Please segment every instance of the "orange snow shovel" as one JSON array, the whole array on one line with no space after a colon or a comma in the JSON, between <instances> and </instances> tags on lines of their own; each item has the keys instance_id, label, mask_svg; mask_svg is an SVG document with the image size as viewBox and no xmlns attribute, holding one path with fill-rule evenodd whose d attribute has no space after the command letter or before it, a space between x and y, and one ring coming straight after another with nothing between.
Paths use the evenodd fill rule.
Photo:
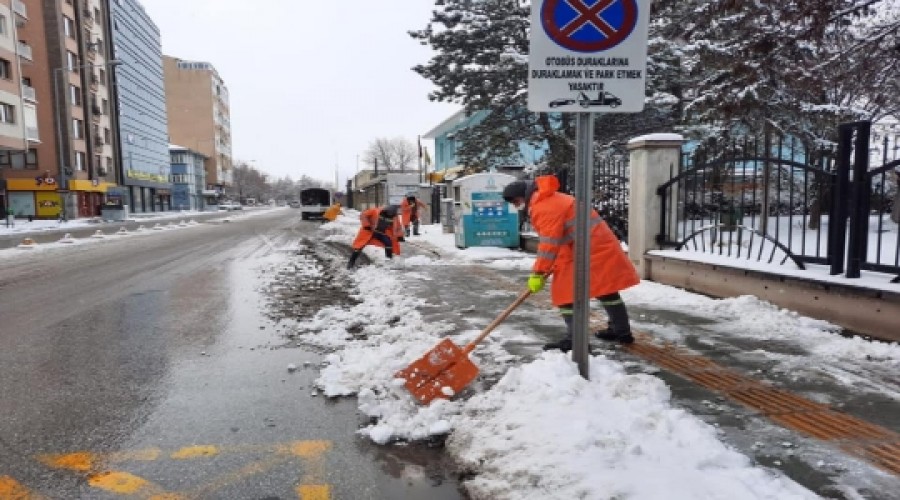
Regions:
<instances>
[{"instance_id":1,"label":"orange snow shovel","mask_svg":"<svg viewBox=\"0 0 900 500\"><path fill-rule=\"evenodd\" d=\"M461 348L448 338L443 339L440 343L406 368L397 372L395 378L405 379L405 386L419 402L426 405L436 398L449 399L466 387L479 373L478 367L470 360L468 354L520 305L532 294L527 288L471 342Z\"/></svg>"}]
</instances>

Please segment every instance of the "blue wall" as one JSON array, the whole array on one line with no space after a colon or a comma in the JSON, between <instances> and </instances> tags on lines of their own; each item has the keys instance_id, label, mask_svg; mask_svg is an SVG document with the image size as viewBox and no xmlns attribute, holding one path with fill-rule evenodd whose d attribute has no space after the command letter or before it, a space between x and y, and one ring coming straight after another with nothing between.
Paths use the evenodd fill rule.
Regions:
<instances>
[{"instance_id":1,"label":"blue wall","mask_svg":"<svg viewBox=\"0 0 900 500\"><path fill-rule=\"evenodd\" d=\"M456 155L460 142L457 138L457 134L461 130L477 125L487 117L488 111L479 111L468 117L454 127L445 131L434 138L435 148L434 171L440 171L461 165ZM518 147L519 151L518 158L501 159L500 163L516 165L529 165L540 162L547 152L547 146L536 147L525 141L518 141Z\"/></svg>"}]
</instances>

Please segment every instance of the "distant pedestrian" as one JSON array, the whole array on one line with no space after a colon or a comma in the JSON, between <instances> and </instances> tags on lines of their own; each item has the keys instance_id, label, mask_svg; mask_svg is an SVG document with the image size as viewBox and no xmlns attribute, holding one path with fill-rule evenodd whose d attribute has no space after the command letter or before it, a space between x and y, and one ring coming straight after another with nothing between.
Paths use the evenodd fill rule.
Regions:
<instances>
[{"instance_id":1,"label":"distant pedestrian","mask_svg":"<svg viewBox=\"0 0 900 500\"><path fill-rule=\"evenodd\" d=\"M323 219L329 222L333 222L339 215L343 215L340 202L336 202L326 210L323 215Z\"/></svg>"},{"instance_id":2,"label":"distant pedestrian","mask_svg":"<svg viewBox=\"0 0 900 500\"><path fill-rule=\"evenodd\" d=\"M410 236L410 226L412 225L413 231L412 235L419 235L420 219L420 209L425 210L428 206L419 200L417 198L414 194L409 194L401 203L400 207L402 214L403 224L406 236Z\"/></svg>"},{"instance_id":3,"label":"distant pedestrian","mask_svg":"<svg viewBox=\"0 0 900 500\"><path fill-rule=\"evenodd\" d=\"M403 241L403 229L398 216L399 208L395 205L371 208L362 212L360 216L361 226L352 245L353 250L346 268L352 269L365 246L372 245L384 248L386 258L392 259L394 255L400 255L400 248L399 241Z\"/></svg>"},{"instance_id":4,"label":"distant pedestrian","mask_svg":"<svg viewBox=\"0 0 900 500\"><path fill-rule=\"evenodd\" d=\"M539 236L537 256L528 283L529 288L534 294L543 289L547 277L552 275L551 293L552 303L559 309L567 328L566 337L560 341L546 344L543 349L559 349L565 353L572 349L573 328L575 229L575 200L573 196L558 192L560 182L554 175L538 177L535 181L515 181L504 188L503 199L530 214L531 224ZM622 249L619 241L597 212L592 210L589 222L590 246L590 285L589 296L598 299L607 313L609 325L606 330L595 332L594 336L602 340L630 343L634 341L626 307L618 292L641 282L635 269Z\"/></svg>"}]
</instances>

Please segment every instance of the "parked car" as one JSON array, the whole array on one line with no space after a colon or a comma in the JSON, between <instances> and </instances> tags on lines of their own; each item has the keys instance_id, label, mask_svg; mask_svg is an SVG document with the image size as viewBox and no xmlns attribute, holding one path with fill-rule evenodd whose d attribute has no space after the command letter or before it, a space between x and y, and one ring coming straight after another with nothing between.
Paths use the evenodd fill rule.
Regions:
<instances>
[{"instance_id":1,"label":"parked car","mask_svg":"<svg viewBox=\"0 0 900 500\"><path fill-rule=\"evenodd\" d=\"M241 204L233 202L224 202L219 204L219 211L229 211L242 210L243 206Z\"/></svg>"},{"instance_id":2,"label":"parked car","mask_svg":"<svg viewBox=\"0 0 900 500\"><path fill-rule=\"evenodd\" d=\"M292 208L299 208L301 207L301 203L298 201L296 200L292 200L294 201L291 201L287 204Z\"/></svg>"}]
</instances>

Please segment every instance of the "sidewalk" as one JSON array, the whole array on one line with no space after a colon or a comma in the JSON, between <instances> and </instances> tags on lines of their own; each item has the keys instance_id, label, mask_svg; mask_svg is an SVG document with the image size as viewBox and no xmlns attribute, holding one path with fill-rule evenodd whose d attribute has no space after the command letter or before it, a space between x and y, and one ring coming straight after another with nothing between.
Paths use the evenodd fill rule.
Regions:
<instances>
[{"instance_id":1,"label":"sidewalk","mask_svg":"<svg viewBox=\"0 0 900 500\"><path fill-rule=\"evenodd\" d=\"M543 296L533 297L472 354L481 371L479 380L453 400L418 408L392 379L392 373L425 352L446 334L461 343L477 334L523 287L532 257L503 249L457 249L438 226L425 226L425 236L408 240L401 269L389 270L375 251L373 264L355 272L363 303L348 310L323 310L308 326L297 329L298 338L336 350L317 383L329 396L358 395L360 410L378 421L360 432L382 444L449 434L447 449L471 478L465 485L475 498L523 498L530 494L551 498L606 498L618 495L633 498L810 498L814 494L840 498L887 498L900 488L898 476L831 443L779 425L772 412L729 399L735 393L711 388L685 377L702 371L664 370L649 361L646 353L674 346L683 352L680 358L734 372L745 381L799 396L866 428L881 426L891 440L900 429L894 417L900 410L900 387L894 378L900 363L899 346L841 337L833 325L784 311L749 296L718 300L647 282L624 293L644 351L598 344L591 360L591 382L582 381L567 355L542 352L542 344L563 334L563 325ZM350 218L325 227L334 241L349 240L358 223ZM354 339L347 331L362 331L367 339ZM305 333L321 329L313 339Z\"/></svg>"}]
</instances>

